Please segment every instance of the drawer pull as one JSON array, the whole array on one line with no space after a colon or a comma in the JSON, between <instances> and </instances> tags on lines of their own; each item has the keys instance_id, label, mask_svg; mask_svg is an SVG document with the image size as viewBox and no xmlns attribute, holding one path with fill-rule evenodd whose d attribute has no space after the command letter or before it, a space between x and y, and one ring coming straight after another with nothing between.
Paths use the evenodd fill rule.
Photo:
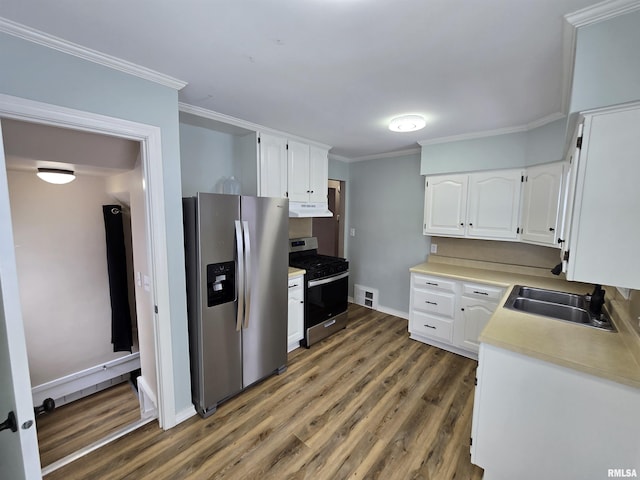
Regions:
<instances>
[{"instance_id":1,"label":"drawer pull","mask_svg":"<svg viewBox=\"0 0 640 480\"><path fill-rule=\"evenodd\" d=\"M427 324L424 324L424 326L432 329L436 329L437 327Z\"/></svg>"},{"instance_id":2,"label":"drawer pull","mask_svg":"<svg viewBox=\"0 0 640 480\"><path fill-rule=\"evenodd\" d=\"M426 304L434 305L437 306L438 305L437 302L425 301Z\"/></svg>"},{"instance_id":3,"label":"drawer pull","mask_svg":"<svg viewBox=\"0 0 640 480\"><path fill-rule=\"evenodd\" d=\"M294 288L299 286L299 284L292 284L294 285L289 285L288 288Z\"/></svg>"},{"instance_id":4,"label":"drawer pull","mask_svg":"<svg viewBox=\"0 0 640 480\"><path fill-rule=\"evenodd\" d=\"M474 289L473 293L475 294L484 295L490 295L486 292L476 291Z\"/></svg>"},{"instance_id":5,"label":"drawer pull","mask_svg":"<svg viewBox=\"0 0 640 480\"><path fill-rule=\"evenodd\" d=\"M438 283L430 282L425 282L426 285L436 286L440 286L439 285Z\"/></svg>"}]
</instances>

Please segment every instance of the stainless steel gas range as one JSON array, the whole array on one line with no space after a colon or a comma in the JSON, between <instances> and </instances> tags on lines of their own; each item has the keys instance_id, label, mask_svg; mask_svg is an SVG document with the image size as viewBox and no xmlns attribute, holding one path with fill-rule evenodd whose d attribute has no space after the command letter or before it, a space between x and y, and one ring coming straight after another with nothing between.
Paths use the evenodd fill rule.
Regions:
<instances>
[{"instance_id":1,"label":"stainless steel gas range","mask_svg":"<svg viewBox=\"0 0 640 480\"><path fill-rule=\"evenodd\" d=\"M306 270L304 281L304 302L305 306L303 346L307 347L346 327L347 321L349 263L343 258L317 254L318 244L315 237L290 239L289 260L289 266Z\"/></svg>"}]
</instances>

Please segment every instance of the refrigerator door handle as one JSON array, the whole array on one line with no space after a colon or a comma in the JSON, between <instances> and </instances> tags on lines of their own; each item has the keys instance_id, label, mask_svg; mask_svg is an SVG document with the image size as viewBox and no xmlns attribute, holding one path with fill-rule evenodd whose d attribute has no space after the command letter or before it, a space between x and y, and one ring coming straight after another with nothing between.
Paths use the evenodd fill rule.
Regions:
<instances>
[{"instance_id":1,"label":"refrigerator door handle","mask_svg":"<svg viewBox=\"0 0 640 480\"><path fill-rule=\"evenodd\" d=\"M249 328L249 322L251 302L251 253L250 236L249 225L247 221L243 221L244 245L244 250L246 270L245 289L245 302L244 321L243 328Z\"/></svg>"},{"instance_id":2,"label":"refrigerator door handle","mask_svg":"<svg viewBox=\"0 0 640 480\"><path fill-rule=\"evenodd\" d=\"M242 226L240 221L236 219L235 224L236 241L237 255L237 300L237 307L236 330L240 331L242 327L242 323L244 312L245 269L245 261L243 243L243 239Z\"/></svg>"}]
</instances>

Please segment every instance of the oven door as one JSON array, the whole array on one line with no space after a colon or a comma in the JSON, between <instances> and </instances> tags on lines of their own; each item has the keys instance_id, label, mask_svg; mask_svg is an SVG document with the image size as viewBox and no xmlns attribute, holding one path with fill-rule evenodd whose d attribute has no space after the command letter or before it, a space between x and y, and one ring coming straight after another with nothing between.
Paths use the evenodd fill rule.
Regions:
<instances>
[{"instance_id":1,"label":"oven door","mask_svg":"<svg viewBox=\"0 0 640 480\"><path fill-rule=\"evenodd\" d=\"M347 271L334 276L308 281L307 284L305 304L305 328L310 328L323 322L346 311L348 306L348 278L349 272Z\"/></svg>"}]
</instances>

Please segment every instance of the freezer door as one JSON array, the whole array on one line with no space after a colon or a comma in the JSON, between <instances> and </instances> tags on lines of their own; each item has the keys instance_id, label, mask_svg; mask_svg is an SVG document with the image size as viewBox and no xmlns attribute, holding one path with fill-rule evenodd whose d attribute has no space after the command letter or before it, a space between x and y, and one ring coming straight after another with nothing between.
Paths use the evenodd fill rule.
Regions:
<instances>
[{"instance_id":1,"label":"freezer door","mask_svg":"<svg viewBox=\"0 0 640 480\"><path fill-rule=\"evenodd\" d=\"M195 339L200 354L198 387L199 395L197 407L201 414L212 413L219 402L237 393L242 390L242 349L241 334L236 327L239 276L243 274L238 269L235 221L239 219L240 211L240 200L238 196L198 193L197 213L199 296L199 311L198 334Z\"/></svg>"},{"instance_id":2,"label":"freezer door","mask_svg":"<svg viewBox=\"0 0 640 480\"><path fill-rule=\"evenodd\" d=\"M241 214L245 232L245 249L249 255L246 261L245 316L243 324L243 383L246 387L286 366L287 356L288 276L288 199L259 197L241 197Z\"/></svg>"}]
</instances>

